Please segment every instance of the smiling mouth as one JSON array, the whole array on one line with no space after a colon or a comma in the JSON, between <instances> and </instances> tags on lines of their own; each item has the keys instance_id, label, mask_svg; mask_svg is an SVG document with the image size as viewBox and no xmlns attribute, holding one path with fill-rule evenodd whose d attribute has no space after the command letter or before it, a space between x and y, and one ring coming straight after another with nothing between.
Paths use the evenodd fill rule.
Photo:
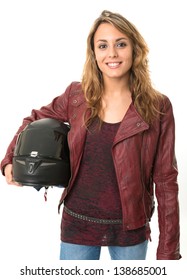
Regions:
<instances>
[{"instance_id":1,"label":"smiling mouth","mask_svg":"<svg viewBox=\"0 0 187 280\"><path fill-rule=\"evenodd\" d=\"M120 62L113 62L109 63L106 63L108 67L109 66L111 68L116 68L122 63Z\"/></svg>"}]
</instances>

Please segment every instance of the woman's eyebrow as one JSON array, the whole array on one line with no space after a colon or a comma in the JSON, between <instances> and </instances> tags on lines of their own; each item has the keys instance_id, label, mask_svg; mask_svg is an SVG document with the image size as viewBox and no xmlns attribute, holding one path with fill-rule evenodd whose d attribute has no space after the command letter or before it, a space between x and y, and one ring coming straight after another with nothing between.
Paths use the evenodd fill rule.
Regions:
<instances>
[{"instance_id":1,"label":"woman's eyebrow","mask_svg":"<svg viewBox=\"0 0 187 280\"><path fill-rule=\"evenodd\" d=\"M117 42L121 40L128 40L128 38L126 37L119 37L121 38L117 38L115 41ZM99 41L103 42L107 42L107 40L105 39L99 39L95 42L101 42Z\"/></svg>"}]
</instances>

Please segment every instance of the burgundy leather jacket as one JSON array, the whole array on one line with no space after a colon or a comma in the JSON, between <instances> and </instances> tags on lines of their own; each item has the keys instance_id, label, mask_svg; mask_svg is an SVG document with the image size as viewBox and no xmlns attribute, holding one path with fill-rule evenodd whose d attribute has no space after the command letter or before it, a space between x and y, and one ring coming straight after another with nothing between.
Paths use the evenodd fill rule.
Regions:
<instances>
[{"instance_id":1,"label":"burgundy leather jacket","mask_svg":"<svg viewBox=\"0 0 187 280\"><path fill-rule=\"evenodd\" d=\"M172 106L168 98L164 96L160 109L162 113L158 119L151 125L147 124L138 113L132 102L118 130L113 143L112 153L120 194L122 206L124 229L129 230L136 229L150 222L154 209L154 185L158 205L159 237L159 242L157 250L157 259L164 260L173 260L180 259L179 246L179 216L177 172L177 167L174 148L175 142L175 133L174 120ZM13 152L18 133L29 123L37 119L49 117L57 119L64 122L70 122L71 128L68 136L68 140L70 151L71 169L72 175L68 186L64 190L60 203L60 205L71 190L79 169L81 158L83 152L86 130L83 124L83 116L86 110L86 104L80 83L74 81L66 90L63 94L57 97L48 105L43 107L39 110L33 110L31 116L24 119L22 125L9 146L5 157L1 163L1 168L2 172L5 165L12 162Z\"/></svg>"}]
</instances>

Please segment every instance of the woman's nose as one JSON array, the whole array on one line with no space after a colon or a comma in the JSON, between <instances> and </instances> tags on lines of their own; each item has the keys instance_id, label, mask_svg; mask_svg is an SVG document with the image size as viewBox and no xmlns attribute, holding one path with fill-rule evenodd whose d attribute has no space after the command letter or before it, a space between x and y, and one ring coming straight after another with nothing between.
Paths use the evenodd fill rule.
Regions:
<instances>
[{"instance_id":1,"label":"woman's nose","mask_svg":"<svg viewBox=\"0 0 187 280\"><path fill-rule=\"evenodd\" d=\"M115 48L114 47L110 47L108 52L108 56L111 58L117 57L117 52Z\"/></svg>"}]
</instances>

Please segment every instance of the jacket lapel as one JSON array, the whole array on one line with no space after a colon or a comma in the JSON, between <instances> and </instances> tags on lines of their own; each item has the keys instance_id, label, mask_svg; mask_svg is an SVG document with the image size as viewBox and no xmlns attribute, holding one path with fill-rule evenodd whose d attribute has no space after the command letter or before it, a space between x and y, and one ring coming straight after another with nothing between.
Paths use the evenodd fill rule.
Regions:
<instances>
[{"instance_id":1,"label":"jacket lapel","mask_svg":"<svg viewBox=\"0 0 187 280\"><path fill-rule=\"evenodd\" d=\"M116 135L114 141L114 145L119 142L123 140L141 132L148 129L149 128L149 124L144 121L135 108L132 102L128 110L123 119Z\"/></svg>"}]
</instances>

